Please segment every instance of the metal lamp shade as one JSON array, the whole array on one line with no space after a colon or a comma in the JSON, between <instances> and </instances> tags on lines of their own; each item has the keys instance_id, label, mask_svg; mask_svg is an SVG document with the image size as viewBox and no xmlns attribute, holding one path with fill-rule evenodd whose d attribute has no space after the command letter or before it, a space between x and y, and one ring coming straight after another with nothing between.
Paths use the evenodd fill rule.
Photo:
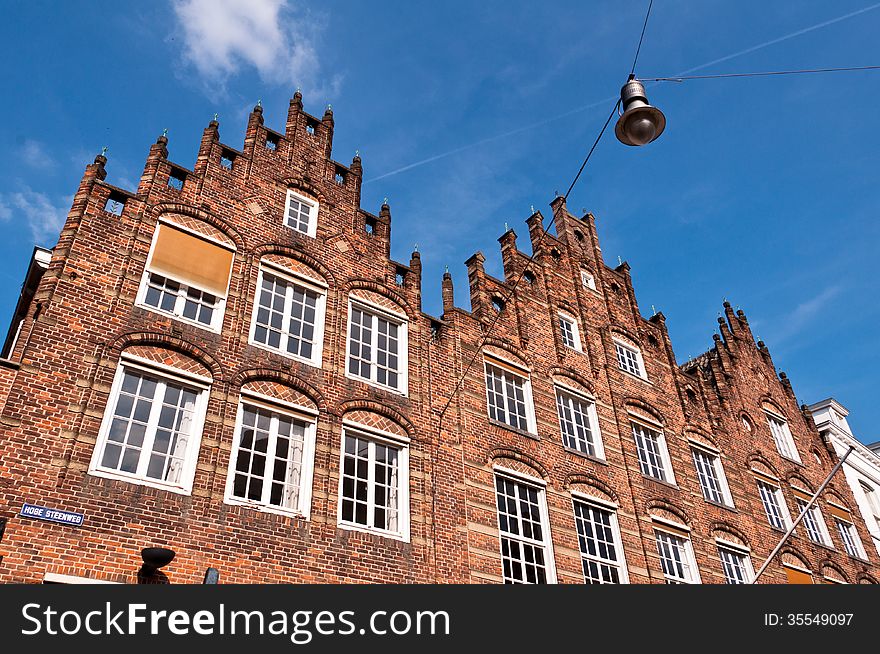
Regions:
<instances>
[{"instance_id":1,"label":"metal lamp shade","mask_svg":"<svg viewBox=\"0 0 880 654\"><path fill-rule=\"evenodd\" d=\"M638 146L645 145L657 139L665 129L666 121L664 114L657 108L648 104L647 97L642 83L632 77L621 89L621 101L624 109L615 126L615 135L621 143L631 146Z\"/></svg>"}]
</instances>

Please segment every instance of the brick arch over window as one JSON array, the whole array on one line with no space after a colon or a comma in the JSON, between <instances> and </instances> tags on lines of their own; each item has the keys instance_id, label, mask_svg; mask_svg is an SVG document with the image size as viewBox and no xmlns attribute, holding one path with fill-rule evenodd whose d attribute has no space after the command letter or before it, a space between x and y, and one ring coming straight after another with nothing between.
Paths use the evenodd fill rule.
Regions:
<instances>
[{"instance_id":1,"label":"brick arch over window","mask_svg":"<svg viewBox=\"0 0 880 654\"><path fill-rule=\"evenodd\" d=\"M282 187L282 193L286 194L287 190L291 190L295 192L303 195L323 205L326 201L326 197L319 188L307 182L301 178L295 177L289 177L278 181Z\"/></svg>"},{"instance_id":2,"label":"brick arch over window","mask_svg":"<svg viewBox=\"0 0 880 654\"><path fill-rule=\"evenodd\" d=\"M415 438L416 430L412 422L401 413L380 403L367 400L349 400L341 404L339 408L340 417L369 426L390 433L411 438Z\"/></svg>"},{"instance_id":3,"label":"brick arch over window","mask_svg":"<svg viewBox=\"0 0 880 654\"><path fill-rule=\"evenodd\" d=\"M748 459L748 467L769 476L779 478L781 477L777 469L764 457L758 451L750 455Z\"/></svg>"},{"instance_id":4,"label":"brick arch over window","mask_svg":"<svg viewBox=\"0 0 880 654\"><path fill-rule=\"evenodd\" d=\"M411 306L403 296L394 290L372 281L364 279L354 279L345 284L342 290L350 297L355 298L361 297L362 299L370 301L391 311L405 314L410 321L414 320L416 315Z\"/></svg>"},{"instance_id":5,"label":"brick arch over window","mask_svg":"<svg viewBox=\"0 0 880 654\"><path fill-rule=\"evenodd\" d=\"M301 380L286 373L269 369L250 369L236 373L231 384L245 392L249 391L292 404L309 408L319 411L325 406L325 400L315 388L305 383Z\"/></svg>"},{"instance_id":6,"label":"brick arch over window","mask_svg":"<svg viewBox=\"0 0 880 654\"><path fill-rule=\"evenodd\" d=\"M827 559L821 563L819 568L823 577L829 578L844 583L850 583L847 576L841 567L829 559Z\"/></svg>"},{"instance_id":7,"label":"brick arch over window","mask_svg":"<svg viewBox=\"0 0 880 654\"><path fill-rule=\"evenodd\" d=\"M704 429L694 425L687 425L684 429L685 436L699 443L721 450L715 437Z\"/></svg>"},{"instance_id":8,"label":"brick arch over window","mask_svg":"<svg viewBox=\"0 0 880 654\"><path fill-rule=\"evenodd\" d=\"M531 366L529 365L527 353L522 349L505 340L492 337L488 337L484 343L483 352L489 355L494 355L510 359L526 370L530 370Z\"/></svg>"},{"instance_id":9,"label":"brick arch over window","mask_svg":"<svg viewBox=\"0 0 880 654\"><path fill-rule=\"evenodd\" d=\"M585 376L573 370L559 367L553 367L548 371L552 381L575 389L595 398L596 394L592 382Z\"/></svg>"},{"instance_id":10,"label":"brick arch over window","mask_svg":"<svg viewBox=\"0 0 880 654\"><path fill-rule=\"evenodd\" d=\"M662 498L646 501L646 512L648 515L690 526L690 520L686 512L681 508Z\"/></svg>"},{"instance_id":11,"label":"brick arch over window","mask_svg":"<svg viewBox=\"0 0 880 654\"><path fill-rule=\"evenodd\" d=\"M166 218L170 221L177 223L223 242L237 250L244 250L246 246L246 241L243 235L230 224L214 214L188 205L177 203L163 203L155 206L152 212L158 222L158 218Z\"/></svg>"},{"instance_id":12,"label":"brick arch over window","mask_svg":"<svg viewBox=\"0 0 880 654\"><path fill-rule=\"evenodd\" d=\"M490 467L493 465L499 465L532 477L540 478L549 482L549 473L543 465L531 456L515 449L509 448L496 448L490 452L487 463Z\"/></svg>"},{"instance_id":13,"label":"brick arch over window","mask_svg":"<svg viewBox=\"0 0 880 654\"><path fill-rule=\"evenodd\" d=\"M568 476L564 483L564 488L568 490L577 492L603 500L617 504L619 504L619 498L616 492L606 484L594 476L586 474L573 473Z\"/></svg>"},{"instance_id":14,"label":"brick arch over window","mask_svg":"<svg viewBox=\"0 0 880 654\"><path fill-rule=\"evenodd\" d=\"M151 348L174 353L179 357L183 357L182 361L193 360L204 370L198 374L211 377L215 381L221 381L225 378L221 364L202 348L183 339L166 334L147 332L136 332L121 335L109 345L109 349L114 359L118 359L124 351L133 354L134 348ZM158 363L164 363L160 360L154 360Z\"/></svg>"},{"instance_id":15,"label":"brick arch over window","mask_svg":"<svg viewBox=\"0 0 880 654\"><path fill-rule=\"evenodd\" d=\"M860 584L876 584L878 583L876 579L870 575L866 574L863 574L859 577L858 582Z\"/></svg>"},{"instance_id":16,"label":"brick arch over window","mask_svg":"<svg viewBox=\"0 0 880 654\"><path fill-rule=\"evenodd\" d=\"M787 546L780 552L780 560L783 565L787 564L795 566L803 569L812 571L812 567L805 556L799 551L793 547Z\"/></svg>"},{"instance_id":17,"label":"brick arch over window","mask_svg":"<svg viewBox=\"0 0 880 654\"><path fill-rule=\"evenodd\" d=\"M656 422L665 427L666 422L665 419L660 411L645 401L637 398L627 397L624 400L624 405L627 412L636 417L640 417L651 421Z\"/></svg>"},{"instance_id":18,"label":"brick arch over window","mask_svg":"<svg viewBox=\"0 0 880 654\"><path fill-rule=\"evenodd\" d=\"M789 472L786 476L789 485L804 491L808 491L811 495L814 491L813 485L802 476L796 472Z\"/></svg>"},{"instance_id":19,"label":"brick arch over window","mask_svg":"<svg viewBox=\"0 0 880 654\"><path fill-rule=\"evenodd\" d=\"M763 395L760 401L761 408L766 411L770 411L788 420L787 414L779 403L775 401L770 395Z\"/></svg>"},{"instance_id":20,"label":"brick arch over window","mask_svg":"<svg viewBox=\"0 0 880 654\"><path fill-rule=\"evenodd\" d=\"M726 522L715 522L710 525L709 531L712 537L734 543L747 548L749 545L748 539L744 532L743 532L733 525Z\"/></svg>"},{"instance_id":21,"label":"brick arch over window","mask_svg":"<svg viewBox=\"0 0 880 654\"><path fill-rule=\"evenodd\" d=\"M640 339L634 334L618 326L609 328L609 332L612 338L622 341L624 343L636 348L641 351L642 348Z\"/></svg>"},{"instance_id":22,"label":"brick arch over window","mask_svg":"<svg viewBox=\"0 0 880 654\"><path fill-rule=\"evenodd\" d=\"M332 271L315 258L305 253L281 244L273 243L257 245L253 250L257 260L265 260L285 268L328 284L332 283L334 279Z\"/></svg>"},{"instance_id":23,"label":"brick arch over window","mask_svg":"<svg viewBox=\"0 0 880 654\"><path fill-rule=\"evenodd\" d=\"M851 508L848 503L841 498L832 487L832 490L827 490L824 495L825 499L830 502L838 505L842 507L851 512Z\"/></svg>"}]
</instances>

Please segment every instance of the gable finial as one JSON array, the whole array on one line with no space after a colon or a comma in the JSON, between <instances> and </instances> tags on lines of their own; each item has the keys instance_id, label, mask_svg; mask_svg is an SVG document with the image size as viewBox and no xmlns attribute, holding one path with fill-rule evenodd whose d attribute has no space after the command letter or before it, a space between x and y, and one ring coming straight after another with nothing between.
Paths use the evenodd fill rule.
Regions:
<instances>
[{"instance_id":1,"label":"gable finial","mask_svg":"<svg viewBox=\"0 0 880 654\"><path fill-rule=\"evenodd\" d=\"M213 121L216 122L218 121L218 114L216 111L213 115Z\"/></svg>"},{"instance_id":2,"label":"gable finial","mask_svg":"<svg viewBox=\"0 0 880 654\"><path fill-rule=\"evenodd\" d=\"M101 152L101 156L106 156L106 154L109 150L110 149L106 146L103 146Z\"/></svg>"}]
</instances>

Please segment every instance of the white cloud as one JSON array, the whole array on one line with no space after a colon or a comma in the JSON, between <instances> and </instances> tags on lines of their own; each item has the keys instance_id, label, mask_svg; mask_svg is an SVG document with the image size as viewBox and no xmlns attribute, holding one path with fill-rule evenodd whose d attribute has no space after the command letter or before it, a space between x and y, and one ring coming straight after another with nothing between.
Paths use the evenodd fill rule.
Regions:
<instances>
[{"instance_id":1,"label":"white cloud","mask_svg":"<svg viewBox=\"0 0 880 654\"><path fill-rule=\"evenodd\" d=\"M26 187L22 190L17 192L0 194L0 222L14 222L27 225L35 242L40 245L53 246L66 219L70 204L70 198L57 206L47 195Z\"/></svg>"},{"instance_id":2,"label":"white cloud","mask_svg":"<svg viewBox=\"0 0 880 654\"><path fill-rule=\"evenodd\" d=\"M171 0L183 38L184 60L193 66L206 83L223 88L227 80L247 67L255 68L264 82L315 89L319 66L316 42L322 28L318 21L298 10L291 0ZM340 79L337 75L322 91L333 94L338 88Z\"/></svg>"},{"instance_id":3,"label":"white cloud","mask_svg":"<svg viewBox=\"0 0 880 654\"><path fill-rule=\"evenodd\" d=\"M20 150L20 155L23 162L28 166L45 171L52 170L55 166L55 161L45 149L42 143L32 139L26 139Z\"/></svg>"}]
</instances>

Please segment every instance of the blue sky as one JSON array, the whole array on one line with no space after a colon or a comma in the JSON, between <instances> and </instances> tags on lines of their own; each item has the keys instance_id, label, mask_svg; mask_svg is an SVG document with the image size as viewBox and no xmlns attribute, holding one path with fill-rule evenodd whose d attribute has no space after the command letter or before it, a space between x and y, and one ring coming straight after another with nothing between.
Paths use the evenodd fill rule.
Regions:
<instances>
[{"instance_id":1,"label":"blue sky","mask_svg":"<svg viewBox=\"0 0 880 654\"><path fill-rule=\"evenodd\" d=\"M336 121L334 156L345 164L359 148L364 162L363 205L374 212L387 196L394 216L392 256L405 262L418 242L424 266L425 311L440 313L440 277L446 264L454 275L458 304L467 308L465 259L477 249L486 253L489 273L500 274L497 238L509 222L527 248L525 218L568 187L629 71L647 2L399 2L178 0L149 3L32 1L8 11L0 28L5 100L0 103L0 244L0 320L9 320L33 243L53 246L85 164L104 146L109 147L108 182L134 190L150 144L167 127L172 160L191 167L203 127L218 112L222 141L240 148L248 110L261 98L268 126L283 130L288 100L297 86L304 90L306 111L319 115L332 102ZM667 132L646 148L625 148L607 134L568 201L573 213L585 208L596 214L606 262L629 261L642 311L663 310L679 362L707 350L724 297L745 310L756 334L766 341L778 367L787 372L802 403L833 396L851 410L850 424L866 443L880 438L880 402L876 402L880 285L875 267L880 249L878 138L873 109L880 104L880 72L699 81L649 86L650 99L668 116ZM693 68L712 73L880 64L880 5L865 1L656 0L636 73L643 77L674 75Z\"/></svg>"}]
</instances>

